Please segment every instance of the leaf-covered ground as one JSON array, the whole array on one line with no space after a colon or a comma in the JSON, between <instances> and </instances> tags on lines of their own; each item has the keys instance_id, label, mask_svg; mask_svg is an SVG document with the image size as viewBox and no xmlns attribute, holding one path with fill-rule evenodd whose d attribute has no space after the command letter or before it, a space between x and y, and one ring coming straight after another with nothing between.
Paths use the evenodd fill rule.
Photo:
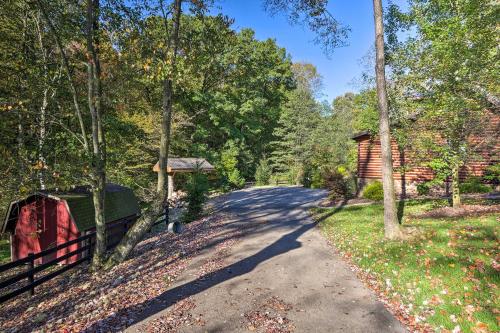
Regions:
<instances>
[{"instance_id":1,"label":"leaf-covered ground","mask_svg":"<svg viewBox=\"0 0 500 333\"><path fill-rule=\"evenodd\" d=\"M351 263L361 279L378 293L380 297L405 324L416 331L459 332L487 333L500 331L500 295L499 291L500 273L500 258L499 245L500 215L493 214L471 217L433 218L417 217L420 213L446 205L444 201L410 201L405 204L404 210L405 214L404 225L418 227L423 232L420 238L397 243L383 240L383 207L379 204L345 207L337 211L320 208L313 211L321 221L320 227L333 246Z\"/></svg>"},{"instance_id":2,"label":"leaf-covered ground","mask_svg":"<svg viewBox=\"0 0 500 333\"><path fill-rule=\"evenodd\" d=\"M171 234L161 230L153 233L138 245L130 259L108 272L93 274L89 273L86 265L81 266L46 283L36 289L35 297L30 298L26 294L1 305L0 310L0 332L101 332L118 331L134 322L137 314L152 304L158 296L165 292L198 252L216 242L216 251L221 251L232 245L239 236L239 231L226 228L227 217L219 214L190 223L180 235ZM191 318L189 311L194 305L188 297L173 305L166 322L160 324L161 331L150 326L148 330L173 332L179 327L186 324L200 324L196 318ZM220 265L209 260L200 269L200 274Z\"/></svg>"}]
</instances>

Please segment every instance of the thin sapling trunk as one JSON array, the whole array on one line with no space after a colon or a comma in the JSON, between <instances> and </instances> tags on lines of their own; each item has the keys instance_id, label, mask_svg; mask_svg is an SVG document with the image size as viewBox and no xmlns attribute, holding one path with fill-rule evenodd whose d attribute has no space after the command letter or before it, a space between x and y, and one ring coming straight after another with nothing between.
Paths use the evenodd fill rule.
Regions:
<instances>
[{"instance_id":1,"label":"thin sapling trunk","mask_svg":"<svg viewBox=\"0 0 500 333\"><path fill-rule=\"evenodd\" d=\"M162 215L167 204L168 194L168 184L166 170L170 142L173 96L173 76L175 75L176 57L179 41L179 34L182 0L174 0L173 23L173 28L170 35L166 28L167 42L167 54L172 51L171 71L163 83L163 93L162 114L161 133L159 155L159 168L157 184L157 198L151 206L135 224L129 230L114 251L107 263L105 267L109 268L125 260L137 244L150 229L158 217Z\"/></svg>"},{"instance_id":2,"label":"thin sapling trunk","mask_svg":"<svg viewBox=\"0 0 500 333\"><path fill-rule=\"evenodd\" d=\"M105 218L105 184L106 180L105 167L105 141L102 122L102 117L101 98L102 94L101 87L101 74L99 58L99 40L98 33L99 27L98 23L99 15L99 0L87 0L87 19L86 26L87 48L87 72L88 98L89 110L91 115L92 131L92 178L91 183L93 200L95 212L96 238L96 243L93 261L93 267L96 269L100 267L104 261L107 247L107 242Z\"/></svg>"}]
</instances>

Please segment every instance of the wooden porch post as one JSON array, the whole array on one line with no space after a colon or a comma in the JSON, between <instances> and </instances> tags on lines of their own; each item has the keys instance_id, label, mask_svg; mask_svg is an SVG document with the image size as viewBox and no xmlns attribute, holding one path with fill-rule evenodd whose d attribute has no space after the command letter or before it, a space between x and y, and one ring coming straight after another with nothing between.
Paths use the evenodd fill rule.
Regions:
<instances>
[{"instance_id":1,"label":"wooden porch post","mask_svg":"<svg viewBox=\"0 0 500 333\"><path fill-rule=\"evenodd\" d=\"M173 194L174 190L174 173L169 173L168 176L168 199L172 199Z\"/></svg>"}]
</instances>

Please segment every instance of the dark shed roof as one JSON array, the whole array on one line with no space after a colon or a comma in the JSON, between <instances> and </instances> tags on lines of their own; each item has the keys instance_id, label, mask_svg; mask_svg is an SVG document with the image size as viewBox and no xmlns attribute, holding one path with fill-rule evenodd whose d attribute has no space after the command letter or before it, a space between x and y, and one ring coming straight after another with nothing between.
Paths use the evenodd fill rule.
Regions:
<instances>
[{"instance_id":1,"label":"dark shed roof","mask_svg":"<svg viewBox=\"0 0 500 333\"><path fill-rule=\"evenodd\" d=\"M21 207L32 202L41 196L53 199L59 201L63 200L67 203L68 209L79 230L82 231L95 227L95 214L92 196L88 187L78 187L70 192L60 193L62 192L48 191L38 192L24 199L17 201L11 203L0 229L2 233L13 230ZM140 208L137 199L132 190L126 187L114 184L106 184L105 207L105 217L106 223L118 220L123 218L140 214Z\"/></svg>"}]
</instances>

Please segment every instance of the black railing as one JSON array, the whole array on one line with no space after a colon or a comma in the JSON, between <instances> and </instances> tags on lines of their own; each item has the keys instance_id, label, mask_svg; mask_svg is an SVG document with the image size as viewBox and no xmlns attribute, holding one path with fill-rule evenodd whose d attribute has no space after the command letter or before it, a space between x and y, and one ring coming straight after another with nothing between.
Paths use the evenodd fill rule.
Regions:
<instances>
[{"instance_id":1,"label":"black railing","mask_svg":"<svg viewBox=\"0 0 500 333\"><path fill-rule=\"evenodd\" d=\"M93 252L92 250L95 243L96 231L90 231L84 235L75 239L37 253L31 253L26 257L15 261L0 265L0 276L9 271L14 270L19 270L20 266L26 268L15 274L11 274L6 278L0 281L0 304L28 291L31 296L34 295L35 287L50 280L74 267L75 267L86 261L91 262ZM108 226L107 230L108 246L108 250L117 245L130 226L135 222L135 218L132 219L128 219L121 223L116 223ZM52 260L35 265L36 260L66 248L75 244L81 244L78 249L71 251ZM36 279L36 275L61 262L74 256L78 256L74 262L65 265ZM27 279L27 284L20 286L15 286L21 281Z\"/></svg>"}]
</instances>

